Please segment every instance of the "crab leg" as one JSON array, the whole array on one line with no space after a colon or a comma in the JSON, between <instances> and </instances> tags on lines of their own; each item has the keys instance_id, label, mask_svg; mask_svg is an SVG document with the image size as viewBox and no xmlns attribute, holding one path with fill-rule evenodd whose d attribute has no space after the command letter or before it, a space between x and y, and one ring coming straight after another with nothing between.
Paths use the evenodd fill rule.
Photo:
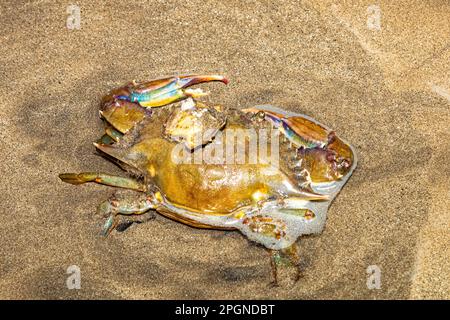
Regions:
<instances>
[{"instance_id":1,"label":"crab leg","mask_svg":"<svg viewBox=\"0 0 450 320\"><path fill-rule=\"evenodd\" d=\"M278 271L277 267L279 260L279 252L280 251L276 250L267 249L268 252L270 257L270 261L272 276L273 281L271 282L275 288L276 287L278 286Z\"/></svg>"},{"instance_id":2,"label":"crab leg","mask_svg":"<svg viewBox=\"0 0 450 320\"><path fill-rule=\"evenodd\" d=\"M105 125L105 133L97 142L101 144L110 145L120 140L123 136L126 133L137 124L144 119L147 114L151 115L151 111L142 107L137 104L122 100L108 101L104 104L99 112L101 117L104 121Z\"/></svg>"},{"instance_id":3,"label":"crab leg","mask_svg":"<svg viewBox=\"0 0 450 320\"><path fill-rule=\"evenodd\" d=\"M120 140L123 136L123 134L109 125L107 125L105 129L105 133L113 140L116 142Z\"/></svg>"},{"instance_id":4,"label":"crab leg","mask_svg":"<svg viewBox=\"0 0 450 320\"><path fill-rule=\"evenodd\" d=\"M105 133L101 138L97 140L97 143L101 144L110 145L114 144L114 143L119 141L123 136L124 135L109 124L109 123L105 121Z\"/></svg>"},{"instance_id":5,"label":"crab leg","mask_svg":"<svg viewBox=\"0 0 450 320\"><path fill-rule=\"evenodd\" d=\"M115 176L103 173L91 172L84 172L82 173L64 173L59 175L59 178L64 182L76 185L85 183L90 182L94 182L100 184L116 187L135 190L144 192L146 190L145 185L131 178Z\"/></svg>"},{"instance_id":6,"label":"crab leg","mask_svg":"<svg viewBox=\"0 0 450 320\"><path fill-rule=\"evenodd\" d=\"M190 86L201 83L215 81L219 81L226 84L229 82L225 77L216 75L186 75L184 76L172 77L150 81L145 83L131 84L125 89L121 91L119 95L115 95L116 99L134 102L144 107L159 107L191 97L196 98L208 94L200 89L188 89Z\"/></svg>"},{"instance_id":7,"label":"crab leg","mask_svg":"<svg viewBox=\"0 0 450 320\"><path fill-rule=\"evenodd\" d=\"M298 281L301 275L300 272L300 265L297 244L293 243L291 246L284 249L278 250L274 250L268 249L270 257L271 266L273 281L274 286L278 286L278 267L284 264L286 265L295 267L296 272L294 280L296 282Z\"/></svg>"},{"instance_id":8,"label":"crab leg","mask_svg":"<svg viewBox=\"0 0 450 320\"><path fill-rule=\"evenodd\" d=\"M106 236L119 224L121 219L118 215L125 215L129 216L136 215L142 215L146 213L150 210L156 208L154 201L153 196L143 195L136 199L126 199L128 198L121 199L111 198L101 203L98 208L97 213L98 213L104 216L108 216L108 218L104 225L103 229L102 234ZM129 224L136 221L141 221L142 219L134 217L131 219L127 218L125 222Z\"/></svg>"},{"instance_id":9,"label":"crab leg","mask_svg":"<svg viewBox=\"0 0 450 320\"><path fill-rule=\"evenodd\" d=\"M151 110L146 109L137 104L122 100L115 100L104 103L100 111L99 110L100 116L108 124L110 128L114 128L117 132L117 134L125 134L138 123L143 120L145 116L152 114Z\"/></svg>"},{"instance_id":10,"label":"crab leg","mask_svg":"<svg viewBox=\"0 0 450 320\"><path fill-rule=\"evenodd\" d=\"M97 140L98 145L99 144L108 145L110 145L112 144L116 141L112 139L109 135L105 133L102 137Z\"/></svg>"}]
</instances>

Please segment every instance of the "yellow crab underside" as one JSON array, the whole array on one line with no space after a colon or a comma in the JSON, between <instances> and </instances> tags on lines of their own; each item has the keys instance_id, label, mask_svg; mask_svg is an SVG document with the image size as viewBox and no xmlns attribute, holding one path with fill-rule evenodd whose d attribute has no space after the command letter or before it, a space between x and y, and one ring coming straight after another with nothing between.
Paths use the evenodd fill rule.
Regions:
<instances>
[{"instance_id":1,"label":"yellow crab underside","mask_svg":"<svg viewBox=\"0 0 450 320\"><path fill-rule=\"evenodd\" d=\"M121 216L134 217L150 211L156 211L168 217L195 227L239 230L250 239L259 243L272 250L281 250L291 247L300 235L320 232L324 226L328 207L351 174L356 165L356 158L353 149L328 128L303 115L295 114L270 106L263 106L242 110L217 106L208 106L193 99L205 94L200 90L193 90L186 87L202 82L211 81L227 82L225 78L218 76L199 76L195 75L161 79L139 84L133 83L115 90L104 98L100 114L105 121L106 133L95 145L99 151L115 161L130 173L132 177L123 178L95 172L60 174L61 180L74 184L93 182L137 191L134 197L115 196L101 204L99 208L103 214L109 215L104 231L106 235L116 227Z\"/></svg>"}]
</instances>

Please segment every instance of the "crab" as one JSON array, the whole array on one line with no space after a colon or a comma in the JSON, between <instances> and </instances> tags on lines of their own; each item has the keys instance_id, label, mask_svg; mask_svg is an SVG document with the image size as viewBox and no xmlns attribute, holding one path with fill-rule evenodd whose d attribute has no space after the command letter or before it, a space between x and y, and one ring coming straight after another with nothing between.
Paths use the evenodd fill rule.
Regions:
<instances>
[{"instance_id":1,"label":"crab","mask_svg":"<svg viewBox=\"0 0 450 320\"><path fill-rule=\"evenodd\" d=\"M107 218L102 233L107 236L115 229L120 231L134 222L146 221L156 213L193 227L224 230L238 230L249 239L267 248L271 259L273 283L277 284L277 267L283 260L296 267L296 279L300 276L299 259L296 242L301 235L320 233L324 227L328 207L350 176L356 165L356 156L353 148L328 128L307 116L293 113L267 105L240 110L217 105L211 106L197 99L207 94L202 90L189 88L196 84L213 81L228 82L225 77L214 75L187 75L159 79L141 83L134 82L110 92L102 101L100 115L105 123L105 133L94 145L101 154L117 163L129 174L126 178L99 172L65 173L59 175L62 181L76 185L91 182L129 190L121 193L116 193L98 206L98 212Z\"/></svg>"}]
</instances>

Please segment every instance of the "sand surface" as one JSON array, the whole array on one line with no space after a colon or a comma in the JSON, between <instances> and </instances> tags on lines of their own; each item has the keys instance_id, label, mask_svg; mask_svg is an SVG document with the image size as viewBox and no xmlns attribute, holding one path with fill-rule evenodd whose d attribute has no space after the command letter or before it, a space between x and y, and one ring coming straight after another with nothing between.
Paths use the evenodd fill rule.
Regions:
<instances>
[{"instance_id":1,"label":"sand surface","mask_svg":"<svg viewBox=\"0 0 450 320\"><path fill-rule=\"evenodd\" d=\"M279 6L269 1L76 1L81 9L81 29L72 31L66 27L68 1L2 1L0 5L0 98L0 166L2 177L0 188L0 299L157 298L289 298L349 298L366 299L450 298L449 174L450 72L450 5L448 1L376 1L381 9L380 29L367 26L369 1L284 1ZM120 174L120 169L96 155L92 143L103 133L98 114L99 99L110 89L133 79L144 80L173 73L224 73L230 80L230 85L212 84L205 87L214 93L206 101L242 108L264 103L309 115L334 129L358 150L359 166L330 209L326 228L322 235L302 238L299 242L303 276L296 284L270 289L270 268L267 252L235 232L209 231L194 229L160 217L104 239L99 234L103 219L95 215L95 207L112 193L110 188L96 185L72 186L61 182L56 174L69 171L98 170ZM376 264L381 270L381 290L368 290L366 268ZM81 290L68 290L66 269L75 264L81 269Z\"/></svg>"}]
</instances>

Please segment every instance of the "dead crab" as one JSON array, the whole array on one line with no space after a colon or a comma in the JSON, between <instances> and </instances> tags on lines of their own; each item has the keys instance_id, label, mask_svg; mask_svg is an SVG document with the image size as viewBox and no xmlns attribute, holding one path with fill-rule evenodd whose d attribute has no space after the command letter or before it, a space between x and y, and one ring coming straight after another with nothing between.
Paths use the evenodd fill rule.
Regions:
<instances>
[{"instance_id":1,"label":"dead crab","mask_svg":"<svg viewBox=\"0 0 450 320\"><path fill-rule=\"evenodd\" d=\"M274 281L277 281L277 264L284 256L297 267L298 263L296 241L299 236L319 232L323 229L328 207L356 166L356 159L352 148L328 128L305 116L291 113L269 106L263 106L242 110L206 105L193 99L205 94L202 90L186 88L192 85L210 81L228 82L224 77L191 75L154 80L144 83L133 83L113 91L103 99L100 115L105 121L106 133L95 145L100 152L116 162L129 173L131 177L120 177L98 172L72 173L59 174L62 181L74 184L90 182L134 190L134 195L114 196L99 205L99 211L108 217L104 229L105 235L127 223L140 220L147 214L155 211L167 217L194 227L233 230L239 230L250 239L265 246L271 254Z\"/></svg>"}]
</instances>

